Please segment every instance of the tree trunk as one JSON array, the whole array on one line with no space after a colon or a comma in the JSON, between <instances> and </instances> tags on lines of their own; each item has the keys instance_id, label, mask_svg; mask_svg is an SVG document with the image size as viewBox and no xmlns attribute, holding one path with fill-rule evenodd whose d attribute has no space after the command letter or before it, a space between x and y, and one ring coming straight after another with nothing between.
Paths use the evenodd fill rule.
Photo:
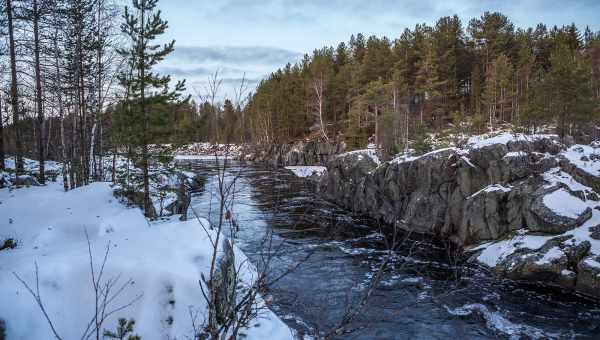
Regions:
<instances>
[{"instance_id":1,"label":"tree trunk","mask_svg":"<svg viewBox=\"0 0 600 340\"><path fill-rule=\"evenodd\" d=\"M375 109L375 145L378 150L379 148L379 134L378 115L378 107L376 104Z\"/></svg>"},{"instance_id":2,"label":"tree trunk","mask_svg":"<svg viewBox=\"0 0 600 340\"><path fill-rule=\"evenodd\" d=\"M323 117L323 80L322 76L317 80L315 80L314 88L316 93L318 110L319 120L320 127L323 138L327 141L329 140L327 134Z\"/></svg>"},{"instance_id":3,"label":"tree trunk","mask_svg":"<svg viewBox=\"0 0 600 340\"><path fill-rule=\"evenodd\" d=\"M142 138L142 161L143 175L144 197L144 210L145 216L150 218L154 217L152 204L151 202L149 190L149 173L147 137L148 129L148 117L146 109L145 96L145 62L144 39L145 12L142 8L141 13L140 28L141 26L139 49L140 47L140 87L141 95L140 108L142 112L142 116L144 120ZM215 115L215 123L219 123L218 122ZM144 7L144 1L142 0L142 7Z\"/></svg>"},{"instance_id":4,"label":"tree trunk","mask_svg":"<svg viewBox=\"0 0 600 340\"><path fill-rule=\"evenodd\" d=\"M23 148L21 138L19 108L19 104L17 84L16 54L15 49L12 0L6 0L6 6L9 41L10 67L11 67L11 105L13 117L13 126L15 133L15 174L17 181L19 175L23 174Z\"/></svg>"},{"instance_id":5,"label":"tree trunk","mask_svg":"<svg viewBox=\"0 0 600 340\"><path fill-rule=\"evenodd\" d=\"M42 92L41 77L40 56L39 31L39 22L40 18L37 0L33 0L33 27L35 66L35 81L36 95L37 117L37 142L38 150L39 172L39 181L42 185L45 183L44 136L44 130L43 126L44 120L44 116L42 102Z\"/></svg>"},{"instance_id":6,"label":"tree trunk","mask_svg":"<svg viewBox=\"0 0 600 340\"><path fill-rule=\"evenodd\" d=\"M61 153L63 165L62 173L63 179L63 185L65 192L69 190L69 181L67 175L68 169L68 165L67 161L65 144L64 129L64 120L62 110L62 106L59 102L60 109L59 107L60 113L60 124L61 146Z\"/></svg>"},{"instance_id":7,"label":"tree trunk","mask_svg":"<svg viewBox=\"0 0 600 340\"><path fill-rule=\"evenodd\" d=\"M5 161L4 142L3 119L2 108L2 97L0 93L0 171L5 169Z\"/></svg>"},{"instance_id":8,"label":"tree trunk","mask_svg":"<svg viewBox=\"0 0 600 340\"><path fill-rule=\"evenodd\" d=\"M65 142L64 115L65 115L62 97L61 79L60 78L61 74L60 69L58 43L58 28L56 28L54 39L55 77L55 89L58 93L57 98L58 110L60 122L60 138L61 160L63 164L62 173L64 190L67 191L73 186L72 181L70 183L68 175L71 173L71 164L68 160L67 155L67 150Z\"/></svg>"}]
</instances>

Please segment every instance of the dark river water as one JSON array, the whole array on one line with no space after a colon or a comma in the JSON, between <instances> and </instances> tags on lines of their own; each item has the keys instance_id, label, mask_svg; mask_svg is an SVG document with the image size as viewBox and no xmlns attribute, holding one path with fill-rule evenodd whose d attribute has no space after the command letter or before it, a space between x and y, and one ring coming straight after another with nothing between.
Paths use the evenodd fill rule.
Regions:
<instances>
[{"instance_id":1,"label":"dark river water","mask_svg":"<svg viewBox=\"0 0 600 340\"><path fill-rule=\"evenodd\" d=\"M413 236L403 241L396 252L389 254L386 238L377 232L378 226L374 221L356 216L319 198L314 191L314 185L284 169L273 170L250 166L233 165L228 171L230 178L236 177L234 215L239 223L237 243L250 259L259 266L267 248L265 239L271 240L269 248L277 254L270 264L272 278L297 265L295 269L270 286L266 297L272 310L302 337L310 339L310 334L325 333L338 324L347 310L356 307L385 257L390 263L378 287L350 326L353 331L338 338L343 339L600 339L600 306L573 296L515 284L495 278L483 269L456 259L445 247L423 236ZM213 221L217 219L216 175L214 162L193 161L179 164L180 168L203 175L206 179L205 189L193 196L192 205L196 214L207 217Z\"/></svg>"}]
</instances>

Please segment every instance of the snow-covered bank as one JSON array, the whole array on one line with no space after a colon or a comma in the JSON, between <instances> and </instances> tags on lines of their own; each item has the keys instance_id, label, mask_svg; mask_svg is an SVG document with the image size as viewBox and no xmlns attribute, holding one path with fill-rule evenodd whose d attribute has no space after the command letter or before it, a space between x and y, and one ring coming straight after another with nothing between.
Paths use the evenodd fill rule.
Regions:
<instances>
[{"instance_id":1,"label":"snow-covered bank","mask_svg":"<svg viewBox=\"0 0 600 340\"><path fill-rule=\"evenodd\" d=\"M175 151L175 160L198 159L202 160L206 159L210 159L214 160L216 156L219 159L230 159L237 158L240 156L243 146L235 144L213 144L205 142L203 143L197 143L187 144L177 148Z\"/></svg>"},{"instance_id":2,"label":"snow-covered bank","mask_svg":"<svg viewBox=\"0 0 600 340\"><path fill-rule=\"evenodd\" d=\"M110 241L110 251L104 272L105 279L120 277L120 282L132 281L113 303L115 308L141 297L133 305L112 315L103 327L113 330L119 317L136 319L136 331L143 339L184 338L192 335L192 323L189 310L198 310L200 320L206 307L198 283L201 273L206 273L210 265L210 242L203 228L197 220L182 222L171 219L148 223L138 208L127 208L114 198L110 186L105 183L96 183L64 193L60 183L51 183L46 186L25 188L10 191L6 189L0 190L0 237L11 237L18 241L17 249L0 251L0 319L6 320L7 339L52 339L51 330L34 300L12 273L15 272L30 284L35 284L34 263L39 265L40 291L46 310L59 334L65 339L79 338L93 316L94 295L90 278L90 268L85 230L89 233L95 265L99 266ZM266 311L247 332L249 339L293 339L288 327L270 311ZM246 258L239 252L236 258L241 263ZM252 276L252 268L248 267L247 276Z\"/></svg>"},{"instance_id":3,"label":"snow-covered bank","mask_svg":"<svg viewBox=\"0 0 600 340\"><path fill-rule=\"evenodd\" d=\"M205 160L210 161L219 160L223 160L227 159L229 160L234 158L233 156L219 155L195 155L185 154L179 155L179 154L174 156L174 160Z\"/></svg>"}]
</instances>

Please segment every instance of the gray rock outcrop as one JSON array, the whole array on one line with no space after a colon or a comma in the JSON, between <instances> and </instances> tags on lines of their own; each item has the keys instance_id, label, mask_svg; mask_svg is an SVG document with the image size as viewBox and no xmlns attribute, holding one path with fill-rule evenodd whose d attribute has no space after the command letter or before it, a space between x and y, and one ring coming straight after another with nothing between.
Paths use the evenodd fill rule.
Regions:
<instances>
[{"instance_id":1,"label":"gray rock outcrop","mask_svg":"<svg viewBox=\"0 0 600 340\"><path fill-rule=\"evenodd\" d=\"M451 148L434 151L419 157L407 157L380 164L358 151L343 154L333 158L327 165L328 170L318 184L318 190L323 197L355 213L366 215L388 224L393 224L414 232L430 234L442 240L448 240L461 247L502 239L524 228L542 235L548 235L550 240L539 249L521 249L501 261L493 270L500 275L516 280L548 284L571 290L600 299L600 267L593 266L595 259L590 259L590 245L588 241L575 243L573 238L559 235L584 225L592 216L592 210L585 201L599 197L593 191L570 185L568 181L550 181L545 176L552 171L563 171L576 180L584 176L560 154L566 148L554 138L547 137L530 140L518 139L504 143L492 143L463 149ZM594 188L599 179L584 172L587 177L583 183Z\"/></svg>"},{"instance_id":2,"label":"gray rock outcrop","mask_svg":"<svg viewBox=\"0 0 600 340\"><path fill-rule=\"evenodd\" d=\"M451 239L454 243L463 246L486 240L493 240L509 232L522 228L527 221L535 221L534 230L554 232L561 228L572 228L582 223L590 214L589 210L580 218L573 221L554 215L542 206L532 210L532 206L537 207L545 192L537 191L543 184L540 174L558 166L558 160L541 151L549 151L547 143L514 142L507 145L497 144L469 150L452 148L435 151L414 159L393 161L378 165L367 157L357 160L358 153L348 153L334 158L328 165L328 172L319 185L319 191L327 198L356 213L365 214L388 223L398 223L413 231L432 234Z\"/></svg>"},{"instance_id":3,"label":"gray rock outcrop","mask_svg":"<svg viewBox=\"0 0 600 340\"><path fill-rule=\"evenodd\" d=\"M245 149L240 156L240 160L266 164L273 167L311 165L324 165L335 156L344 152L346 148L345 142L328 142L315 140L309 141L299 141L291 143L260 145L255 145Z\"/></svg>"}]
</instances>

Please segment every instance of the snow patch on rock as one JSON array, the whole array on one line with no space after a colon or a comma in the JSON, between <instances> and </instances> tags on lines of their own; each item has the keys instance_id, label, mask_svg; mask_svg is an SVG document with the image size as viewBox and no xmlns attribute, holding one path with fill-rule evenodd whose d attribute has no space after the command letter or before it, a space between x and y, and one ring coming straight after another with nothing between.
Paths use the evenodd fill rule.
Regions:
<instances>
[{"instance_id":1,"label":"snow patch on rock","mask_svg":"<svg viewBox=\"0 0 600 340\"><path fill-rule=\"evenodd\" d=\"M543 197L543 202L546 207L554 212L558 215L574 219L578 218L588 209L588 205L580 199L572 195L563 189L560 189L548 194Z\"/></svg>"},{"instance_id":2,"label":"snow patch on rock","mask_svg":"<svg viewBox=\"0 0 600 340\"><path fill-rule=\"evenodd\" d=\"M327 170L327 168L323 166L286 166L285 169L287 169L291 171L298 177L305 178L305 177L309 177L314 175L319 176L323 175Z\"/></svg>"}]
</instances>

